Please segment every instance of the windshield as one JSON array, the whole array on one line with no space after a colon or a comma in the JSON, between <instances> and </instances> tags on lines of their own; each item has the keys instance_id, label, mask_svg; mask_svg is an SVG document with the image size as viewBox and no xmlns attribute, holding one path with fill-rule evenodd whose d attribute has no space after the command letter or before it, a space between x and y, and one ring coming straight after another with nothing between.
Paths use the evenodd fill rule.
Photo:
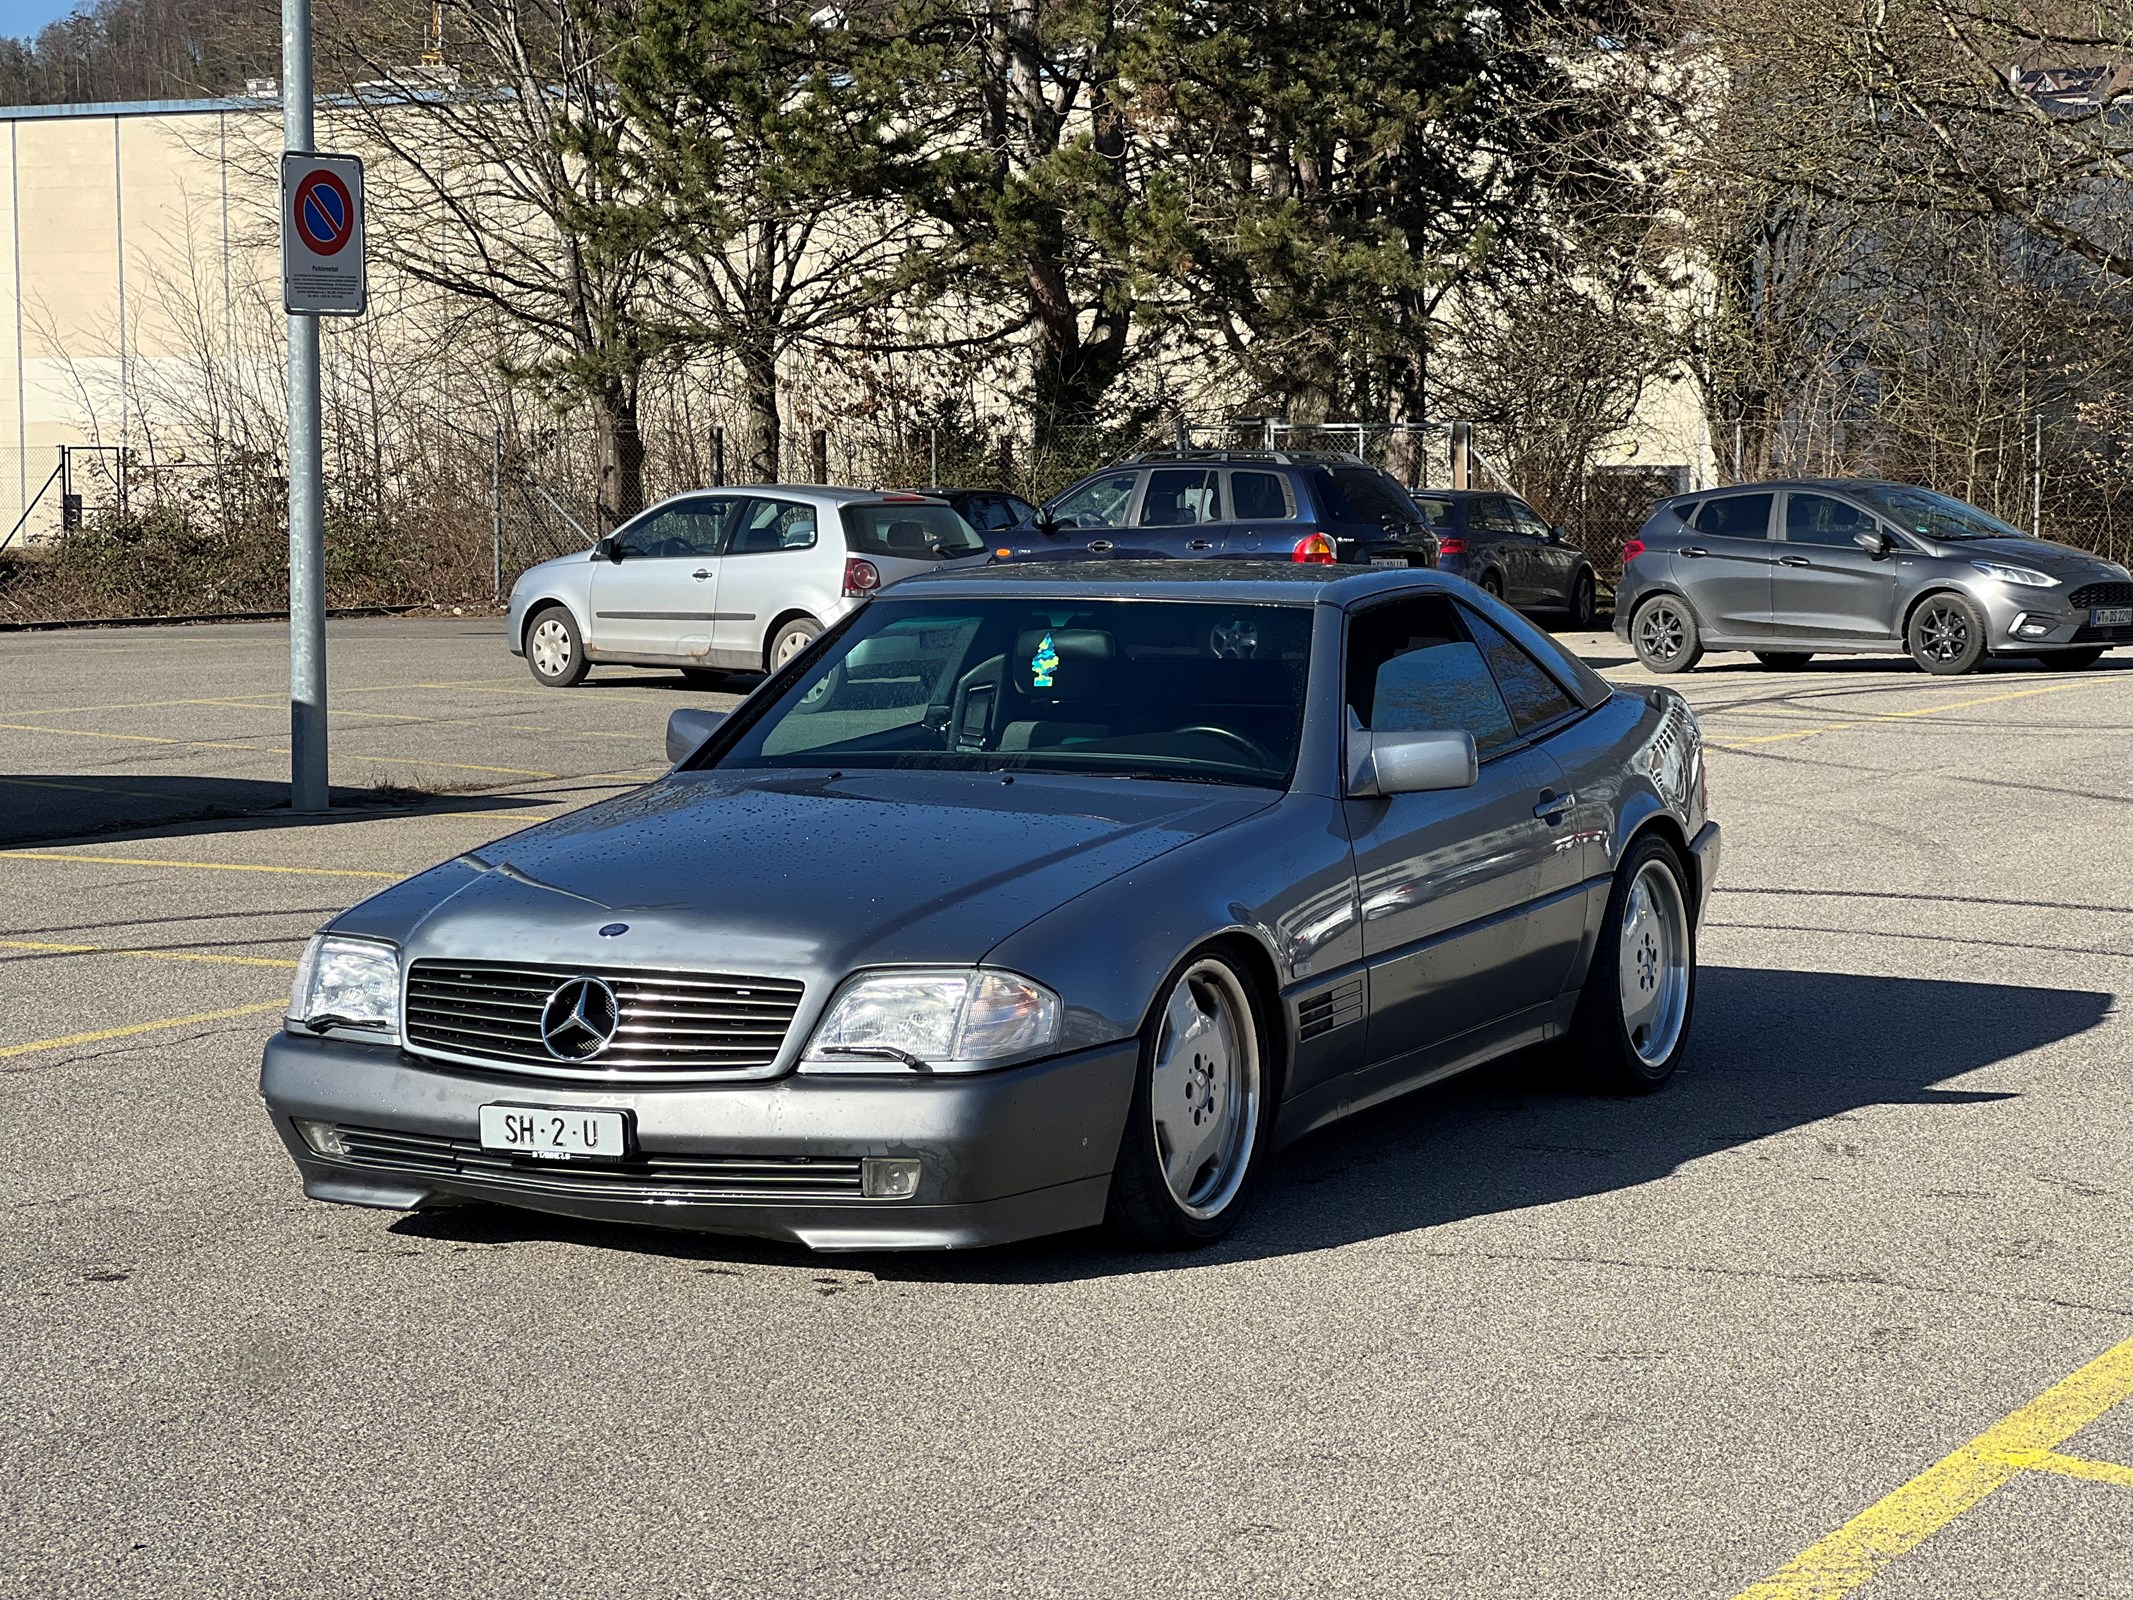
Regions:
<instances>
[{"instance_id":1,"label":"windshield","mask_svg":"<svg viewBox=\"0 0 2133 1600\"><path fill-rule=\"evenodd\" d=\"M926 502L849 503L841 509L848 551L854 555L921 560L940 560L975 555L987 549L985 540L949 505Z\"/></svg>"},{"instance_id":2,"label":"windshield","mask_svg":"<svg viewBox=\"0 0 2133 1600\"><path fill-rule=\"evenodd\" d=\"M1303 718L1312 607L1113 600L1070 602L989 598L880 600L863 610L812 671L745 724L717 767L1061 772L1286 787L1293 771Z\"/></svg>"},{"instance_id":3,"label":"windshield","mask_svg":"<svg viewBox=\"0 0 2133 1600\"><path fill-rule=\"evenodd\" d=\"M1969 504L1930 490L1905 486L1845 486L1848 493L1865 502L1901 528L1934 540L1949 541L2004 539L2029 539L2028 535Z\"/></svg>"}]
</instances>

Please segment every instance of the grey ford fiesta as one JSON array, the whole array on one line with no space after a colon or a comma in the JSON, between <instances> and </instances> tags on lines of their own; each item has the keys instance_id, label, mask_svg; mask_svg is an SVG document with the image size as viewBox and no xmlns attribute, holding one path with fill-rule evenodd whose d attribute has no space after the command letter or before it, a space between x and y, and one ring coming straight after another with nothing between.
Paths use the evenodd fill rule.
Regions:
<instances>
[{"instance_id":1,"label":"grey ford fiesta","mask_svg":"<svg viewBox=\"0 0 2133 1600\"><path fill-rule=\"evenodd\" d=\"M1695 718L1672 690L1614 691L1543 634L1476 589L1431 573L1174 563L1005 567L906 582L864 606L764 683L730 718L676 713L677 768L645 788L481 847L337 916L306 950L286 1027L266 1047L262 1093L311 1197L397 1209L485 1199L579 1216L775 1236L826 1249L979 1245L1110 1221L1147 1246L1187 1247L1225 1234L1274 1148L1338 1118L1522 1046L1563 1037L1599 1083L1630 1093L1658 1087L1681 1059L1694 1000L1696 924L1719 857Z\"/></svg>"}]
</instances>

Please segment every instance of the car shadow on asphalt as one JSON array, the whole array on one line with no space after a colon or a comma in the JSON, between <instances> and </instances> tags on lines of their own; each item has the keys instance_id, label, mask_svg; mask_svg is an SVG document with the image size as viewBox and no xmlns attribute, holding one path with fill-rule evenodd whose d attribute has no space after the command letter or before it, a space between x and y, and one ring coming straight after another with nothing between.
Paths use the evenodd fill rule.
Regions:
<instances>
[{"instance_id":1,"label":"car shadow on asphalt","mask_svg":"<svg viewBox=\"0 0 2133 1600\"><path fill-rule=\"evenodd\" d=\"M230 831L229 823L248 829L285 826L313 827L338 822L374 820L382 816L517 810L527 803L525 795L512 793L436 793L391 787L333 788L330 811L300 814L289 810L289 782L190 775L0 773L0 849L73 841L109 843L131 838Z\"/></svg>"},{"instance_id":2,"label":"car shadow on asphalt","mask_svg":"<svg viewBox=\"0 0 2133 1600\"><path fill-rule=\"evenodd\" d=\"M821 1255L763 1241L586 1223L488 1205L413 1214L392 1225L396 1233L464 1241L547 1240L715 1263L865 1270L886 1281L1037 1283L1187 1269L1325 1250L1474 1217L1550 1205L1659 1181L1695 1159L1877 1105L1916 1105L1950 1117L2015 1096L2002 1088L1943 1088L1951 1080L2088 1031L2102 1022L2116 1002L2109 993L1871 975L1703 967L1687 1064L1661 1093L1626 1099L1585 1092L1547 1052L1528 1052L1349 1119L1276 1156L1237 1231L1213 1248L1184 1254L1133 1253L1097 1230L969 1253Z\"/></svg>"}]
</instances>

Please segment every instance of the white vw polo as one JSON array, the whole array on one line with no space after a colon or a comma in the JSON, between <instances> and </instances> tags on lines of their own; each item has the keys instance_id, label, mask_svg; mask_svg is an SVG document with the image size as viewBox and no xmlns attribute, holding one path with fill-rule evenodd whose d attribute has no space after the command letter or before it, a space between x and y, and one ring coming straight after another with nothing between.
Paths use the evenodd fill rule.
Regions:
<instances>
[{"instance_id":1,"label":"white vw polo","mask_svg":"<svg viewBox=\"0 0 2133 1600\"><path fill-rule=\"evenodd\" d=\"M564 688L582 680L593 663L676 666L686 674L775 670L869 594L903 577L987 560L986 541L946 502L920 495L810 486L771 486L686 492L647 509L586 553L553 559L526 570L512 590L507 637L541 683Z\"/></svg>"}]
</instances>

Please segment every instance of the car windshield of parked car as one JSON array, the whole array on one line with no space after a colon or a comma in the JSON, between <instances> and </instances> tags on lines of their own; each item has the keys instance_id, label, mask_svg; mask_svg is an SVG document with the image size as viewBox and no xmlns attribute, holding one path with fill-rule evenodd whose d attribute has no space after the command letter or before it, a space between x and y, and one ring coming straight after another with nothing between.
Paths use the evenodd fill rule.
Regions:
<instances>
[{"instance_id":1,"label":"car windshield of parked car","mask_svg":"<svg viewBox=\"0 0 2133 1600\"><path fill-rule=\"evenodd\" d=\"M843 770L1046 771L1285 788L1293 772L1303 721L1312 607L1221 602L888 597L867 607L780 697L746 720L715 764L720 769L810 768Z\"/></svg>"},{"instance_id":2,"label":"car windshield of parked car","mask_svg":"<svg viewBox=\"0 0 2133 1600\"><path fill-rule=\"evenodd\" d=\"M888 502L847 504L841 512L849 552L856 555L923 560L941 560L978 554L987 548L985 539L950 506L934 503Z\"/></svg>"},{"instance_id":3,"label":"car windshield of parked car","mask_svg":"<svg viewBox=\"0 0 2133 1600\"><path fill-rule=\"evenodd\" d=\"M1934 491L1904 486L1847 486L1849 491L1903 529L1938 541L2025 539L2031 536L1971 505Z\"/></svg>"}]
</instances>

